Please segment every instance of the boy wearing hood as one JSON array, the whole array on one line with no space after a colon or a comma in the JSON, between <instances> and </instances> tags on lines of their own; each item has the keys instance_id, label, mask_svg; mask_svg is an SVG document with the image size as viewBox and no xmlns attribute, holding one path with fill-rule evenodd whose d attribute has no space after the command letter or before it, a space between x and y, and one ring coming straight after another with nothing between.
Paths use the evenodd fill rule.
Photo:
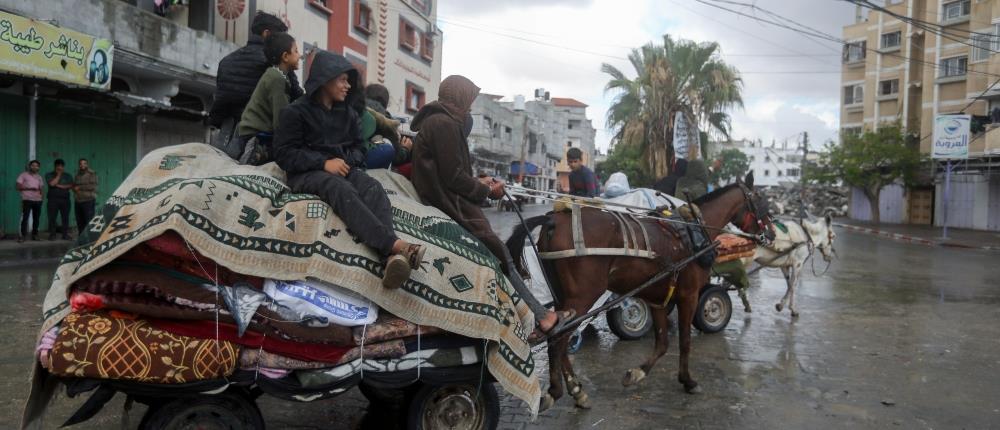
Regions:
<instances>
[{"instance_id":1,"label":"boy wearing hood","mask_svg":"<svg viewBox=\"0 0 1000 430\"><path fill-rule=\"evenodd\" d=\"M293 192L315 194L332 207L334 212L344 221L352 235L387 259L383 277L383 287L396 289L409 278L411 268L419 267L425 248L399 239L394 232L391 205L382 186L364 172L365 155L359 115L353 107L360 99L359 74L345 57L325 51L319 51L314 58L305 89L307 94L281 110L273 144L277 163L288 175L288 184Z\"/></svg>"},{"instance_id":2,"label":"boy wearing hood","mask_svg":"<svg viewBox=\"0 0 1000 430\"><path fill-rule=\"evenodd\" d=\"M412 183L424 203L438 208L483 242L500 261L513 286L535 315L537 329L528 340L533 343L541 341L547 333L552 333L575 315L572 310L558 313L549 310L540 304L524 283L519 273L515 272L512 258L503 242L496 236L479 205L489 197L497 199L504 195L504 184L490 177L473 177L467 139L472 129L471 105L481 89L464 76L451 75L440 83L438 100L424 105L412 120L411 129L418 133L414 142L412 160Z\"/></svg>"}]
</instances>

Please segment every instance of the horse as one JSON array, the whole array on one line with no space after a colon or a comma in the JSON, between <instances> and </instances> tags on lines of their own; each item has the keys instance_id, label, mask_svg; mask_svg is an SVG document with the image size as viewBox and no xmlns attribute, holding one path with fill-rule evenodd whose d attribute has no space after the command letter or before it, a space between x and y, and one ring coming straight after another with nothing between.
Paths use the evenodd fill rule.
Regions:
<instances>
[{"instance_id":1,"label":"horse","mask_svg":"<svg viewBox=\"0 0 1000 430\"><path fill-rule=\"evenodd\" d=\"M582 316L607 289L622 296L669 268L671 264L694 255L697 251L686 247L682 236L687 234L686 227L657 217L622 218L609 211L590 207L584 207L579 210L585 247L609 249L625 249L627 244L623 236L631 231L634 248L652 250L657 257L649 258L622 255L590 255L544 260L543 265L557 299L557 310L573 309ZM675 270L661 285L653 285L639 292L634 296L651 304L655 331L655 347L652 355L639 367L628 370L622 384L628 386L640 382L667 350L668 317L667 304L673 300L679 312L680 364L678 379L688 393L696 392L699 384L691 377L688 366L691 346L691 326L699 298L699 290L708 281L710 264L706 267L694 262ZM747 233L755 235L755 242L766 243L772 236L767 198L753 191L752 172L743 180L716 190L697 199L693 203L701 212L704 232L710 244L730 221ZM523 266L522 256L525 238L534 227L543 226L537 244L539 253L575 250L571 213L552 212L528 220L517 226L506 244L518 266ZM578 408L590 408L589 399L573 370L567 351L569 336L564 335L549 339L550 386L541 403L542 410L552 406L564 393L564 380Z\"/></svg>"},{"instance_id":2,"label":"horse","mask_svg":"<svg viewBox=\"0 0 1000 430\"><path fill-rule=\"evenodd\" d=\"M780 301L774 306L779 313L787 306L793 319L799 315L795 305L795 290L797 285L801 280L802 268L815 249L819 250L824 260L829 264L835 255L833 243L836 236L832 228L832 218L828 215L818 220L804 219L800 222L788 222L780 223L785 229L775 228L775 239L767 246L758 246L753 257L754 261L763 267L780 268L786 281L786 292Z\"/></svg>"}]
</instances>

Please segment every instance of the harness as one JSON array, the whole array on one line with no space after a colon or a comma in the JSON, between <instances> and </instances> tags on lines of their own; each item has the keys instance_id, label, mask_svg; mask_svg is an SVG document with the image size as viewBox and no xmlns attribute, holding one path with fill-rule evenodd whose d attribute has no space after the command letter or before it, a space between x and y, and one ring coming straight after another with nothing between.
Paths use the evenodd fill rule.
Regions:
<instances>
[{"instance_id":1,"label":"harness","mask_svg":"<svg viewBox=\"0 0 1000 430\"><path fill-rule=\"evenodd\" d=\"M646 226L633 214L614 211L607 211L617 223L619 229L622 233L623 246L619 248L598 248L586 246L583 225L581 205L571 203L570 207L573 243L573 249L558 251L538 252L538 257L542 259L556 259L589 256L615 256L634 257L654 259L658 256L651 248L650 237ZM638 242L641 233L642 243Z\"/></svg>"}]
</instances>

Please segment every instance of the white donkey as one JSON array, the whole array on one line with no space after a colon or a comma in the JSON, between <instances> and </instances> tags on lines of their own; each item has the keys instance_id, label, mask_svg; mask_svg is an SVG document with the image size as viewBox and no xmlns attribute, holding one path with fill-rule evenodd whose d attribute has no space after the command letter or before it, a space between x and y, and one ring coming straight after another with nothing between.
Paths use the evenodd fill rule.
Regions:
<instances>
[{"instance_id":1,"label":"white donkey","mask_svg":"<svg viewBox=\"0 0 1000 430\"><path fill-rule=\"evenodd\" d=\"M831 262L834 256L833 241L835 237L832 227L832 218L828 215L821 219L811 221L807 219L801 223L791 220L774 222L784 225L785 229L775 225L775 239L768 247L757 247L753 260L763 267L781 268L787 283L787 290L780 302L774 306L780 313L787 304L792 316L797 318L798 314L795 305L795 288L801 278L803 267L809 257L818 249L827 263Z\"/></svg>"}]
</instances>

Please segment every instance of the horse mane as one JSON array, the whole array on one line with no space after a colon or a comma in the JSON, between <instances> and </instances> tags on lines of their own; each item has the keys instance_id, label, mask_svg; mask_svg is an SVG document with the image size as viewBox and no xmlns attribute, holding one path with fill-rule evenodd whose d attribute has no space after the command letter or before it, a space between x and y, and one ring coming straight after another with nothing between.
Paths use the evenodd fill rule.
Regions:
<instances>
[{"instance_id":1,"label":"horse mane","mask_svg":"<svg viewBox=\"0 0 1000 430\"><path fill-rule=\"evenodd\" d=\"M707 194L705 194L695 199L692 203L700 205L713 200L732 189L739 187L738 183L733 183L728 185L718 188Z\"/></svg>"}]
</instances>

